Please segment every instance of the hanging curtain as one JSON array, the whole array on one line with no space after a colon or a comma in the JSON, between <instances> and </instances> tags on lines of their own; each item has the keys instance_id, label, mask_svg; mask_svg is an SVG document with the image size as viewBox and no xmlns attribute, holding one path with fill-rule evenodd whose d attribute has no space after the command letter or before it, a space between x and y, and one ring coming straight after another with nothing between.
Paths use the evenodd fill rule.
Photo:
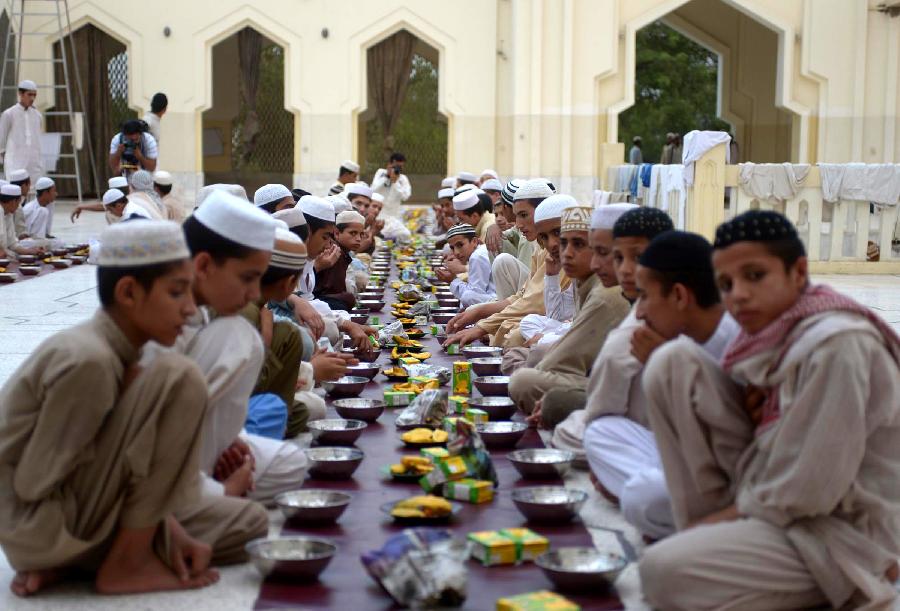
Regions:
<instances>
[{"instance_id":1,"label":"hanging curtain","mask_svg":"<svg viewBox=\"0 0 900 611\"><path fill-rule=\"evenodd\" d=\"M406 30L401 30L368 50L367 54L368 89L373 102L376 115L382 126L384 137L383 147L386 154L385 157L393 151L393 131L396 125L405 96L409 79L416 38Z\"/></svg>"},{"instance_id":2,"label":"hanging curtain","mask_svg":"<svg viewBox=\"0 0 900 611\"><path fill-rule=\"evenodd\" d=\"M240 73L240 92L244 111L244 116L241 134L241 148L239 161L239 167L245 165L252 155L256 146L256 142L259 131L259 120L257 112L257 99L260 82L260 67L262 52L263 36L248 26L238 33L238 42Z\"/></svg>"}]
</instances>

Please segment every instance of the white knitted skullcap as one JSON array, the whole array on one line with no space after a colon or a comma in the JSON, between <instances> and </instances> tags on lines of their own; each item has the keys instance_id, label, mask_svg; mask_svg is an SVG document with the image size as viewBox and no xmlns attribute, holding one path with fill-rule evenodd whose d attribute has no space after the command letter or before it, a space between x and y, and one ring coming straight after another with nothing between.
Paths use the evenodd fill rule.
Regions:
<instances>
[{"instance_id":1,"label":"white knitted skullcap","mask_svg":"<svg viewBox=\"0 0 900 611\"><path fill-rule=\"evenodd\" d=\"M628 211L638 208L638 205L626 203L615 203L596 207L593 211L591 221L591 229L594 230L600 229L611 230L618 219Z\"/></svg>"},{"instance_id":2,"label":"white knitted skullcap","mask_svg":"<svg viewBox=\"0 0 900 611\"><path fill-rule=\"evenodd\" d=\"M276 225L275 219L264 211L251 205L246 201L223 190L214 190L206 198L203 204L194 213L194 218L210 230L227 239L252 249L267 251L272 250Z\"/></svg>"},{"instance_id":3,"label":"white knitted skullcap","mask_svg":"<svg viewBox=\"0 0 900 611\"><path fill-rule=\"evenodd\" d=\"M45 176L38 179L35 185L35 190L40 191L48 189L54 186L55 182L50 178Z\"/></svg>"},{"instance_id":4,"label":"white knitted skullcap","mask_svg":"<svg viewBox=\"0 0 900 611\"><path fill-rule=\"evenodd\" d=\"M285 185L271 183L261 186L254 194L254 205L261 206L282 200L288 197L292 197L292 193Z\"/></svg>"},{"instance_id":5,"label":"white knitted skullcap","mask_svg":"<svg viewBox=\"0 0 900 611\"><path fill-rule=\"evenodd\" d=\"M206 199L213 193L217 191L223 191L241 199L246 202L249 201L245 190L241 185L221 183L214 183L216 184L207 185L201 188L198 193L195 204L197 207L201 206Z\"/></svg>"},{"instance_id":6,"label":"white knitted skullcap","mask_svg":"<svg viewBox=\"0 0 900 611\"><path fill-rule=\"evenodd\" d=\"M29 175L26 169L19 169L12 171L9 175L9 182L20 182L25 180L29 178Z\"/></svg>"},{"instance_id":7,"label":"white knitted skullcap","mask_svg":"<svg viewBox=\"0 0 900 611\"><path fill-rule=\"evenodd\" d=\"M456 182L456 177L452 176L448 176L441 180L441 188L455 188Z\"/></svg>"},{"instance_id":8,"label":"white knitted skullcap","mask_svg":"<svg viewBox=\"0 0 900 611\"><path fill-rule=\"evenodd\" d=\"M453 206L455 210L460 211L468 210L479 203L478 194L473 190L468 190L453 197Z\"/></svg>"},{"instance_id":9,"label":"white knitted skullcap","mask_svg":"<svg viewBox=\"0 0 900 611\"><path fill-rule=\"evenodd\" d=\"M106 206L113 204L121 200L127 196L119 189L108 189L104 194L102 198L103 205Z\"/></svg>"},{"instance_id":10,"label":"white knitted skullcap","mask_svg":"<svg viewBox=\"0 0 900 611\"><path fill-rule=\"evenodd\" d=\"M337 225L356 223L365 225L365 218L359 213L354 210L349 210L347 211L343 211L337 215L336 220Z\"/></svg>"},{"instance_id":11,"label":"white knitted skullcap","mask_svg":"<svg viewBox=\"0 0 900 611\"><path fill-rule=\"evenodd\" d=\"M0 194L6 196L10 196L19 197L22 193L20 185L10 184L6 184L1 186L0 187Z\"/></svg>"},{"instance_id":12,"label":"white knitted skullcap","mask_svg":"<svg viewBox=\"0 0 900 611\"><path fill-rule=\"evenodd\" d=\"M566 207L578 205L576 199L569 195L561 194L550 196L543 200L536 208L534 214L534 223L555 219L560 219L563 211ZM521 192L521 188L516 195Z\"/></svg>"},{"instance_id":13,"label":"white knitted skullcap","mask_svg":"<svg viewBox=\"0 0 900 611\"><path fill-rule=\"evenodd\" d=\"M173 184L173 179L172 175L168 172L163 170L158 170L153 173L153 183L164 186L169 186Z\"/></svg>"},{"instance_id":14,"label":"white knitted skullcap","mask_svg":"<svg viewBox=\"0 0 900 611\"><path fill-rule=\"evenodd\" d=\"M373 192L371 198L372 201L375 201L383 204L384 202L384 197L381 193Z\"/></svg>"},{"instance_id":15,"label":"white knitted skullcap","mask_svg":"<svg viewBox=\"0 0 900 611\"><path fill-rule=\"evenodd\" d=\"M352 206L348 198L341 194L337 194L335 195L327 196L325 199L331 203L336 214L339 214L344 211L352 210Z\"/></svg>"},{"instance_id":16,"label":"white knitted skullcap","mask_svg":"<svg viewBox=\"0 0 900 611\"><path fill-rule=\"evenodd\" d=\"M358 183L352 183L346 186L344 193L346 193L348 197L357 196L362 196L371 199L373 193L371 188L364 183L356 182Z\"/></svg>"},{"instance_id":17,"label":"white knitted skullcap","mask_svg":"<svg viewBox=\"0 0 900 611\"><path fill-rule=\"evenodd\" d=\"M459 173L457 177L459 181L474 182L479 178L472 173L463 171Z\"/></svg>"},{"instance_id":18,"label":"white knitted skullcap","mask_svg":"<svg viewBox=\"0 0 900 611\"><path fill-rule=\"evenodd\" d=\"M128 183L127 179L123 176L114 176L108 180L108 189L128 189Z\"/></svg>"},{"instance_id":19,"label":"white knitted skullcap","mask_svg":"<svg viewBox=\"0 0 900 611\"><path fill-rule=\"evenodd\" d=\"M481 188L484 191L492 190L495 191L500 192L503 190L503 186L498 179L492 178L487 180L482 183Z\"/></svg>"},{"instance_id":20,"label":"white knitted skullcap","mask_svg":"<svg viewBox=\"0 0 900 611\"><path fill-rule=\"evenodd\" d=\"M499 178L498 174L495 170L491 169L485 169L481 171L481 176L485 176L485 175L489 176L493 179L495 180L499 180ZM483 184L482 187L483 189Z\"/></svg>"},{"instance_id":21,"label":"white knitted skullcap","mask_svg":"<svg viewBox=\"0 0 900 611\"><path fill-rule=\"evenodd\" d=\"M109 226L100 235L101 246L98 261L99 267L140 267L189 259L190 255L181 226L177 223L166 220L142 220L117 223Z\"/></svg>"},{"instance_id":22,"label":"white knitted skullcap","mask_svg":"<svg viewBox=\"0 0 900 611\"><path fill-rule=\"evenodd\" d=\"M553 191L544 179L532 179L521 184L513 197L514 201L525 199L537 199L548 198L553 195Z\"/></svg>"},{"instance_id":23,"label":"white knitted skullcap","mask_svg":"<svg viewBox=\"0 0 900 611\"><path fill-rule=\"evenodd\" d=\"M331 223L335 223L335 211L332 203L323 198L311 195L308 195L301 198L297 204L305 215L317 218Z\"/></svg>"},{"instance_id":24,"label":"white knitted skullcap","mask_svg":"<svg viewBox=\"0 0 900 611\"><path fill-rule=\"evenodd\" d=\"M26 80L19 81L18 85L18 89L22 90L31 91L37 91L37 86L35 82L31 80Z\"/></svg>"},{"instance_id":25,"label":"white knitted skullcap","mask_svg":"<svg viewBox=\"0 0 900 611\"><path fill-rule=\"evenodd\" d=\"M341 162L341 167L351 171L351 172L358 173L361 167L354 161L350 160L345 160Z\"/></svg>"},{"instance_id":26,"label":"white knitted skullcap","mask_svg":"<svg viewBox=\"0 0 900 611\"><path fill-rule=\"evenodd\" d=\"M272 216L274 219L282 221L290 228L306 225L306 219L301 209L295 205L288 208L277 211Z\"/></svg>"},{"instance_id":27,"label":"white knitted skullcap","mask_svg":"<svg viewBox=\"0 0 900 611\"><path fill-rule=\"evenodd\" d=\"M446 198L453 199L455 192L453 188L443 188L438 191L438 199Z\"/></svg>"}]
</instances>

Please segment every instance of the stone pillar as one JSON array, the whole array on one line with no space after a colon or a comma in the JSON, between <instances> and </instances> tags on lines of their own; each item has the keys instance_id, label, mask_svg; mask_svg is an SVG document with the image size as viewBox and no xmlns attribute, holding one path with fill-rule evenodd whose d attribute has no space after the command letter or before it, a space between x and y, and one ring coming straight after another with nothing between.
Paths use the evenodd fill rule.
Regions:
<instances>
[{"instance_id":1,"label":"stone pillar","mask_svg":"<svg viewBox=\"0 0 900 611\"><path fill-rule=\"evenodd\" d=\"M712 241L714 237L716 228L723 222L725 216L724 205L726 144L720 144L709 151L695 162L694 173L694 183L687 191L685 230L697 233Z\"/></svg>"}]
</instances>

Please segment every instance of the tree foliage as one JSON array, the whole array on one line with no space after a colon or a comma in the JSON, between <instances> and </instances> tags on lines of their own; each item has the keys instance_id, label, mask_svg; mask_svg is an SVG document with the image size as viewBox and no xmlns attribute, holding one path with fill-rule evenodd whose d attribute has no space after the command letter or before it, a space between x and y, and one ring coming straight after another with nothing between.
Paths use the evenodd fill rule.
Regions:
<instances>
[{"instance_id":1,"label":"tree foliage","mask_svg":"<svg viewBox=\"0 0 900 611\"><path fill-rule=\"evenodd\" d=\"M730 125L716 117L717 87L717 55L657 20L636 34L635 91L635 104L619 115L619 138L630 148L633 136L642 136L644 161L658 161L668 131L683 134L695 129L730 131Z\"/></svg>"}]
</instances>

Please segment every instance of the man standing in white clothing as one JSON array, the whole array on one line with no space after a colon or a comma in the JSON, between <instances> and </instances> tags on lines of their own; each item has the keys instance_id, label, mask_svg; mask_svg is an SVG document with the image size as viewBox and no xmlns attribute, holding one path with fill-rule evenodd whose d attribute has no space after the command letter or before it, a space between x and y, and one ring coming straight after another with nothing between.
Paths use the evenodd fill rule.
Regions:
<instances>
[{"instance_id":1,"label":"man standing in white clothing","mask_svg":"<svg viewBox=\"0 0 900 611\"><path fill-rule=\"evenodd\" d=\"M408 178L403 172L406 161L406 156L399 152L393 152L390 157L389 161L385 168L380 168L376 173L372 181L372 189L384 197L384 207L383 212L386 217L400 219L402 203L411 197L411 186Z\"/></svg>"},{"instance_id":2,"label":"man standing in white clothing","mask_svg":"<svg viewBox=\"0 0 900 611\"><path fill-rule=\"evenodd\" d=\"M15 170L25 169L33 184L43 173L43 168L40 145L40 137L42 130L42 116L34 106L37 95L37 86L32 80L22 80L18 86L18 102L0 115L0 150L7 179L12 180L10 176Z\"/></svg>"},{"instance_id":3,"label":"man standing in white clothing","mask_svg":"<svg viewBox=\"0 0 900 611\"><path fill-rule=\"evenodd\" d=\"M163 93L156 93L151 100L151 106L150 111L145 114L142 119L147 125L147 130L153 137L158 144L160 140L161 128L161 120L167 110L168 101L167 96Z\"/></svg>"}]
</instances>

